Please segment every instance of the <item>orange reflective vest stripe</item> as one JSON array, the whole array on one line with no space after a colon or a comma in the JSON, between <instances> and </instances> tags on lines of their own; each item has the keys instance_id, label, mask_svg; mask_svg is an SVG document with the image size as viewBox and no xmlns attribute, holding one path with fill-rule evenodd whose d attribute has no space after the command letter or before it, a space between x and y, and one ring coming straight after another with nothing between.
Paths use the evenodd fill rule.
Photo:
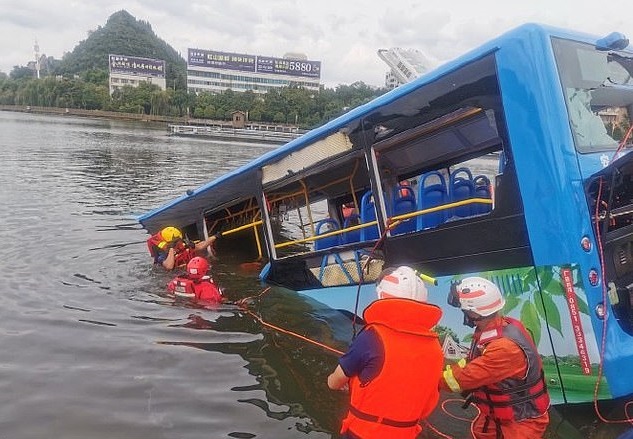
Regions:
<instances>
[{"instance_id":1,"label":"orange reflective vest stripe","mask_svg":"<svg viewBox=\"0 0 633 439\"><path fill-rule=\"evenodd\" d=\"M367 324L366 328L372 328L378 336L384 348L384 363L379 375L368 383L362 384L356 376L350 379L351 398L350 409L343 422L341 433L348 431L364 439L375 438L385 438L404 439L415 438L421 430L418 422L425 418L433 411L439 398L438 385L442 373L443 355L437 335L430 328L436 325L442 314L441 309L433 305L426 304L407 299L391 298L374 301L365 311L363 316Z\"/></svg>"},{"instance_id":2,"label":"orange reflective vest stripe","mask_svg":"<svg viewBox=\"0 0 633 439\"><path fill-rule=\"evenodd\" d=\"M479 388L472 393L473 400L484 415L499 421L519 421L525 419L538 417L548 410L550 402L545 383L541 359L535 346L529 334L520 321L509 317L502 317L505 324L487 331L483 337L481 333L475 335L471 350L470 359L478 357L482 348L492 341L502 337L512 340L521 348L527 360L527 368L525 376L521 379L508 378L497 383Z\"/></svg>"}]
</instances>

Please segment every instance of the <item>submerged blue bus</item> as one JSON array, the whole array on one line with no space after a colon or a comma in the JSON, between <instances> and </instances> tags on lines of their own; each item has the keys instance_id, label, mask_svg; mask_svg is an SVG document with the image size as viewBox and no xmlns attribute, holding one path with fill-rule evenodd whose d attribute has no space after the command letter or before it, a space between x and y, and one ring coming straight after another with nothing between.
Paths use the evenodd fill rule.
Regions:
<instances>
[{"instance_id":1,"label":"submerged blue bus","mask_svg":"<svg viewBox=\"0 0 633 439\"><path fill-rule=\"evenodd\" d=\"M469 329L462 326L462 314L445 303L451 282L472 274L485 277L500 285L506 300L505 313L520 319L533 335L543 359L553 403L562 404L628 397L633 393L633 376L627 372L633 362L633 168L629 141L633 115L633 54L624 35L615 33L603 38L528 23L396 89L139 218L150 234L168 225L180 227L194 240L222 230L226 247L252 248L252 256L267 261L261 276L265 282L294 290L328 307L360 313L374 297L372 283L385 266L409 265L437 280L437 285L429 287L431 301L443 307L443 347L447 360L464 357Z\"/></svg>"}]
</instances>

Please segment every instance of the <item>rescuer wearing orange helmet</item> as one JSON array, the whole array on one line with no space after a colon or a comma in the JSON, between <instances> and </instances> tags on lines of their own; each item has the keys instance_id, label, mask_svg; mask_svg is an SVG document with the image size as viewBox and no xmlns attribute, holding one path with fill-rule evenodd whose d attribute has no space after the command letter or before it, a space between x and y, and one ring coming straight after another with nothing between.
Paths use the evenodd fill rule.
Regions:
<instances>
[{"instance_id":1,"label":"rescuer wearing orange helmet","mask_svg":"<svg viewBox=\"0 0 633 439\"><path fill-rule=\"evenodd\" d=\"M474 402L480 412L470 428L475 439L541 439L549 422L548 410L550 402L544 379L541 359L530 335L520 321L500 314L505 302L499 288L493 283L481 277L469 277L453 285L449 297L449 304L462 308L465 324L476 328L467 362L462 360L456 364L446 366L441 383L442 388L455 392L471 393L467 400Z\"/></svg>"},{"instance_id":2,"label":"rescuer wearing orange helmet","mask_svg":"<svg viewBox=\"0 0 633 439\"><path fill-rule=\"evenodd\" d=\"M181 232L177 227L168 226L151 236L147 241L147 245L150 253L154 260L154 264L159 264L167 270L171 270L179 266L184 265L194 257L196 251L200 251L208 247L214 243L219 235L213 235L202 241L194 243L183 237Z\"/></svg>"},{"instance_id":3,"label":"rescuer wearing orange helmet","mask_svg":"<svg viewBox=\"0 0 633 439\"><path fill-rule=\"evenodd\" d=\"M173 279L167 286L168 290L178 297L193 299L200 301L217 303L222 301L222 294L220 290L213 280L208 274L209 264L205 258L197 256L187 262L186 273Z\"/></svg>"},{"instance_id":4,"label":"rescuer wearing orange helmet","mask_svg":"<svg viewBox=\"0 0 633 439\"><path fill-rule=\"evenodd\" d=\"M415 439L422 429L419 423L431 413L437 404L439 396L438 387L443 365L443 355L437 335L431 328L437 324L442 314L440 307L426 303L428 293L424 284L412 268L402 266L395 269L388 269L382 272L376 288L378 299L368 306L363 315L366 325L353 341L348 351L339 360L339 364L327 379L328 386L335 391L349 388L351 401L348 413L342 423L341 433L343 438L354 439L388 438L393 439Z\"/></svg>"}]
</instances>

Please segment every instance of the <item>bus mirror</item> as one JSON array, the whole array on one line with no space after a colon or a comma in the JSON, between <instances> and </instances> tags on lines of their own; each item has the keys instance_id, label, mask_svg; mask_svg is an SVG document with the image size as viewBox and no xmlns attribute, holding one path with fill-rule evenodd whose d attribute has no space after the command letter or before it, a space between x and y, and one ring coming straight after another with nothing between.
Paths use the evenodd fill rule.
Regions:
<instances>
[{"instance_id":1,"label":"bus mirror","mask_svg":"<svg viewBox=\"0 0 633 439\"><path fill-rule=\"evenodd\" d=\"M622 50L626 48L629 44L629 40L624 34L617 32L612 32L612 33L596 41L596 49L601 50Z\"/></svg>"}]
</instances>

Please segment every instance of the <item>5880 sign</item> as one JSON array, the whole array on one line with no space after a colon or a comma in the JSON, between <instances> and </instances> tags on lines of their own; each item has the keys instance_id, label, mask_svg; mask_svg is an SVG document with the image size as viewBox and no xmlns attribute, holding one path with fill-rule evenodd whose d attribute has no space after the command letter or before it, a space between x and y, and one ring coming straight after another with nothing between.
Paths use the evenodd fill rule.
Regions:
<instances>
[{"instance_id":1,"label":"5880 sign","mask_svg":"<svg viewBox=\"0 0 633 439\"><path fill-rule=\"evenodd\" d=\"M262 72L282 74L296 76L300 76L314 78L319 78L321 69L321 61L313 61L291 60L279 58L265 57L258 56L257 61L257 71Z\"/></svg>"}]
</instances>

